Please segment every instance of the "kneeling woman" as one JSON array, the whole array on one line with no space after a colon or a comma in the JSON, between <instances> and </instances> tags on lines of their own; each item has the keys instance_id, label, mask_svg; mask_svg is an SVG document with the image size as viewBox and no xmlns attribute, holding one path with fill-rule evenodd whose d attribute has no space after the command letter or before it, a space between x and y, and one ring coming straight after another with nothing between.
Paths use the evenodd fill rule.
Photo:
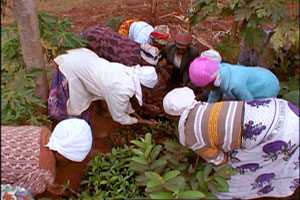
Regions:
<instances>
[{"instance_id":1,"label":"kneeling woman","mask_svg":"<svg viewBox=\"0 0 300 200\"><path fill-rule=\"evenodd\" d=\"M72 118L62 121L56 126L52 134L50 130L46 128L37 126L1 126L1 184L9 184L13 187L19 186L25 188L34 196L43 192L47 189L51 193L58 195L63 193L64 189L63 186L54 183L56 172L56 165L65 165L70 161L81 162L85 159L92 147L92 135L91 128L85 120Z\"/></svg>"},{"instance_id":2,"label":"kneeling woman","mask_svg":"<svg viewBox=\"0 0 300 200\"><path fill-rule=\"evenodd\" d=\"M273 197L285 197L291 195L298 188L299 180L299 109L291 103L281 99L274 98L246 101L228 101L213 103L199 102L195 100L195 96L192 90L186 87L171 90L165 97L163 103L165 112L174 116L181 116L178 125L180 141L182 145L187 146L200 155L203 159L216 165L230 164L240 172L227 181L230 187L229 192L222 192L215 194L221 199L235 198L250 199L266 196Z\"/></svg>"}]
</instances>

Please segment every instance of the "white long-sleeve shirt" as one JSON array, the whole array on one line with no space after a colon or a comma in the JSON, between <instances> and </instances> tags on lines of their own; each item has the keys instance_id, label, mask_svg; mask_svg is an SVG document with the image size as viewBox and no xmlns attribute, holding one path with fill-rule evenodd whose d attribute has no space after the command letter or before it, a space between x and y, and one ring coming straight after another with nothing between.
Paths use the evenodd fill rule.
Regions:
<instances>
[{"instance_id":1,"label":"white long-sleeve shirt","mask_svg":"<svg viewBox=\"0 0 300 200\"><path fill-rule=\"evenodd\" d=\"M134 112L130 103L130 99L135 93L135 87L133 79L126 71L126 66L119 63L110 62L100 57L92 51L84 48L68 50L66 54L61 55L55 58L55 61L58 65L59 69L64 75L68 81L69 91L69 98L67 102L67 114L76 116L79 115L89 107L92 101L99 100L105 100L113 120L123 125L128 125L137 123L137 119L128 115Z\"/></svg>"}]
</instances>

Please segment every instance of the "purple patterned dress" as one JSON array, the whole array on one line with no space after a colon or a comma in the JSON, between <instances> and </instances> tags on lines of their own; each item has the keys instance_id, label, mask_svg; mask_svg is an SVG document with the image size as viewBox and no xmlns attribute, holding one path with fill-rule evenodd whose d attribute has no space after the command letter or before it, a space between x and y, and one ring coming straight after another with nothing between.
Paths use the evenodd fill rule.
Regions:
<instances>
[{"instance_id":1,"label":"purple patterned dress","mask_svg":"<svg viewBox=\"0 0 300 200\"><path fill-rule=\"evenodd\" d=\"M48 101L48 112L51 118L58 121L61 121L68 118L73 118L75 117L84 119L89 122L90 112L89 110L84 111L80 116L72 116L68 115L67 108L67 102L69 98L69 93L68 82L64 75L62 74L58 68L57 68L54 76L51 89L49 94Z\"/></svg>"},{"instance_id":2,"label":"purple patterned dress","mask_svg":"<svg viewBox=\"0 0 300 200\"><path fill-rule=\"evenodd\" d=\"M112 28L102 25L98 25L87 28L79 35L89 41L88 48L96 53L100 57L112 62L116 62L121 63L128 66L133 66L141 63L141 59L140 52L141 51L140 44L116 32Z\"/></svg>"},{"instance_id":3,"label":"purple patterned dress","mask_svg":"<svg viewBox=\"0 0 300 200\"><path fill-rule=\"evenodd\" d=\"M299 109L291 103L281 99L271 98L270 99L254 100L245 102L244 120L242 140L242 148L234 150L228 153L228 162L240 172L235 175L228 181L230 188L229 193L221 192L216 195L221 199L249 199L263 197L286 197L292 195L299 186Z\"/></svg>"}]
</instances>

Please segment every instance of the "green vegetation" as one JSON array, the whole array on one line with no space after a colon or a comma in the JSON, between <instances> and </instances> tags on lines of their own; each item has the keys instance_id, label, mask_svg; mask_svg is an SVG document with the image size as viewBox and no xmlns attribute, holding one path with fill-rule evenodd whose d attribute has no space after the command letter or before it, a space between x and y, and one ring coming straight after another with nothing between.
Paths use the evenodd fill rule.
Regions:
<instances>
[{"instance_id":1,"label":"green vegetation","mask_svg":"<svg viewBox=\"0 0 300 200\"><path fill-rule=\"evenodd\" d=\"M86 172L87 178L81 182L85 190L81 194L79 198L84 200L95 199L115 199L136 198L141 197L143 194L142 188L141 190L135 182L135 177L138 175L133 171L129 167L131 157L134 155L132 151L133 147L129 147L125 145L124 148L113 148L111 153L100 153L89 162L88 167Z\"/></svg>"},{"instance_id":2,"label":"green vegetation","mask_svg":"<svg viewBox=\"0 0 300 200\"><path fill-rule=\"evenodd\" d=\"M162 145L153 143L152 138L150 133L148 133L140 140L134 140L130 141L138 148L131 149L137 156L132 157L132 161L130 164L130 168L140 175L136 177L136 183L140 186L145 188L145 193L146 197L154 199L171 199L194 198L218 198L211 192L224 192L228 191L229 187L226 181L233 175L237 173L237 171L233 170L230 165L226 165L217 171L213 171L213 165L205 162L198 156L186 147L183 146L171 140L165 141L163 147ZM196 163L192 162L193 158L196 158Z\"/></svg>"},{"instance_id":3,"label":"green vegetation","mask_svg":"<svg viewBox=\"0 0 300 200\"><path fill-rule=\"evenodd\" d=\"M39 76L41 70L35 69L26 70L25 65L21 51L20 40L16 23L7 28L2 28L1 33L1 49L2 53L1 62L1 91L2 95L1 100L1 114L2 124L9 125L20 125L24 124L41 125L45 124L49 121L48 116L35 111L36 106L46 107L39 98L35 96L35 89L36 85L35 78ZM62 19L54 17L44 12L40 12L38 15L40 29L42 44L46 53L46 58L50 65L53 58L68 49L86 46L86 41L78 37L74 32L71 26L72 24L71 20L67 18ZM54 64L51 68L55 69Z\"/></svg>"},{"instance_id":4,"label":"green vegetation","mask_svg":"<svg viewBox=\"0 0 300 200\"><path fill-rule=\"evenodd\" d=\"M213 165L205 162L193 152L187 148L171 140L165 141L163 145L157 144L152 140L152 134L147 133L144 138L137 140L131 140L132 146L123 145L124 147L113 148L112 153L99 153L89 164L86 173L86 178L82 181L83 191L78 199L109 199L140 198L163 199L201 198L208 199L218 199L212 192L225 192L229 190L227 182L231 176L237 173L230 165L226 165L220 168L216 171L213 169Z\"/></svg>"},{"instance_id":5,"label":"green vegetation","mask_svg":"<svg viewBox=\"0 0 300 200\"><path fill-rule=\"evenodd\" d=\"M104 23L108 26L110 27L117 32L118 32L119 28L121 24L124 20L125 19L123 15L121 16L115 17L111 17L104 19Z\"/></svg>"},{"instance_id":6,"label":"green vegetation","mask_svg":"<svg viewBox=\"0 0 300 200\"><path fill-rule=\"evenodd\" d=\"M210 0L195 0L193 8L187 15L191 26L192 26L202 21L205 21L208 16L218 16L219 19L225 18L233 16L234 20L231 31L216 48L221 54L224 61L233 63L237 63L238 56L240 51L239 47L242 41L244 41L262 57L263 61L266 66L274 65L276 69L273 69L280 80L284 80L287 76L291 77L295 76L294 69L299 66L299 29L298 22L299 16L294 16L290 14L290 8L287 6L298 6L298 2L295 0L276 0L272 1L266 0L226 0L222 1ZM265 29L270 29L272 33L269 41L270 45L266 46L264 42L266 35Z\"/></svg>"}]
</instances>

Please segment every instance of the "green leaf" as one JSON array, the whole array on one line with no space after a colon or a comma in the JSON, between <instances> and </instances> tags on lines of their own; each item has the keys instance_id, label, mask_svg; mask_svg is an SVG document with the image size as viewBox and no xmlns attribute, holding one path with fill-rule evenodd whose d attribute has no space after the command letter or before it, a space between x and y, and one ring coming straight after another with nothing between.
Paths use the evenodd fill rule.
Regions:
<instances>
[{"instance_id":1,"label":"green leaf","mask_svg":"<svg viewBox=\"0 0 300 200\"><path fill-rule=\"evenodd\" d=\"M154 187L159 185L162 183L160 181L156 179L153 179L147 182L147 187Z\"/></svg>"},{"instance_id":2,"label":"green leaf","mask_svg":"<svg viewBox=\"0 0 300 200\"><path fill-rule=\"evenodd\" d=\"M172 193L168 192L152 192L154 193L150 193L151 200L152 199L173 199L174 197Z\"/></svg>"},{"instance_id":3,"label":"green leaf","mask_svg":"<svg viewBox=\"0 0 300 200\"><path fill-rule=\"evenodd\" d=\"M175 154L177 154L179 150L181 147L181 145L171 140L168 140L164 142L165 148L169 151Z\"/></svg>"},{"instance_id":4,"label":"green leaf","mask_svg":"<svg viewBox=\"0 0 300 200\"><path fill-rule=\"evenodd\" d=\"M200 191L188 190L190 191L186 191L180 192L178 193L178 197L179 199L190 198L202 198L206 196L201 192Z\"/></svg>"},{"instance_id":5,"label":"green leaf","mask_svg":"<svg viewBox=\"0 0 300 200\"><path fill-rule=\"evenodd\" d=\"M149 178L147 178L147 177L143 175L140 175L135 178L137 184L141 186L146 186L146 184L149 180Z\"/></svg>"},{"instance_id":6,"label":"green leaf","mask_svg":"<svg viewBox=\"0 0 300 200\"><path fill-rule=\"evenodd\" d=\"M146 172L145 173L146 177L152 180L155 179L155 180L159 180L159 181L163 180L161 176L158 174L154 172L148 171Z\"/></svg>"},{"instance_id":7,"label":"green leaf","mask_svg":"<svg viewBox=\"0 0 300 200\"><path fill-rule=\"evenodd\" d=\"M151 165L151 169L154 169L158 167L166 166L167 165L167 161L163 159L160 158L160 159L154 161Z\"/></svg>"},{"instance_id":8,"label":"green leaf","mask_svg":"<svg viewBox=\"0 0 300 200\"><path fill-rule=\"evenodd\" d=\"M130 169L134 171L139 172L141 174L142 174L146 171L150 170L150 169L149 165L146 165L135 162L131 162L133 163L130 163Z\"/></svg>"},{"instance_id":9,"label":"green leaf","mask_svg":"<svg viewBox=\"0 0 300 200\"><path fill-rule=\"evenodd\" d=\"M141 157L144 157L144 153L139 149L134 148L134 149L131 150L136 154Z\"/></svg>"},{"instance_id":10,"label":"green leaf","mask_svg":"<svg viewBox=\"0 0 300 200\"><path fill-rule=\"evenodd\" d=\"M155 145L155 146L150 154L150 158L151 162L152 162L157 159L157 157L159 154L162 148L162 146L160 145Z\"/></svg>"},{"instance_id":11,"label":"green leaf","mask_svg":"<svg viewBox=\"0 0 300 200\"><path fill-rule=\"evenodd\" d=\"M145 136L145 141L147 145L151 145L152 140L151 142L152 139L151 138L151 133L147 133Z\"/></svg>"},{"instance_id":12,"label":"green leaf","mask_svg":"<svg viewBox=\"0 0 300 200\"><path fill-rule=\"evenodd\" d=\"M207 186L209 191L213 193L217 193L218 191L217 187L217 183L213 181L211 181L206 184Z\"/></svg>"},{"instance_id":13,"label":"green leaf","mask_svg":"<svg viewBox=\"0 0 300 200\"><path fill-rule=\"evenodd\" d=\"M202 171L198 171L196 176L200 187L202 190L206 190L207 188L207 187L204 180L204 173Z\"/></svg>"},{"instance_id":14,"label":"green leaf","mask_svg":"<svg viewBox=\"0 0 300 200\"><path fill-rule=\"evenodd\" d=\"M144 158L133 156L135 157L133 157L130 159L136 162L141 164L148 165L147 159L146 161Z\"/></svg>"},{"instance_id":15,"label":"green leaf","mask_svg":"<svg viewBox=\"0 0 300 200\"><path fill-rule=\"evenodd\" d=\"M159 192L163 189L162 188L161 185L157 185L159 186L151 187L146 187L145 190L146 193Z\"/></svg>"},{"instance_id":16,"label":"green leaf","mask_svg":"<svg viewBox=\"0 0 300 200\"><path fill-rule=\"evenodd\" d=\"M186 185L185 178L182 176L177 176L175 178L171 179L170 178L167 182L168 184L172 184L175 185L177 189L173 192L178 191L183 191L185 189ZM164 186L166 185L165 183Z\"/></svg>"},{"instance_id":17,"label":"green leaf","mask_svg":"<svg viewBox=\"0 0 300 200\"><path fill-rule=\"evenodd\" d=\"M229 190L229 186L225 179L224 178L220 176L217 176L213 178L218 182L221 187L220 189L222 189L222 191L218 190L221 192L228 192Z\"/></svg>"},{"instance_id":18,"label":"green leaf","mask_svg":"<svg viewBox=\"0 0 300 200\"><path fill-rule=\"evenodd\" d=\"M178 192L179 190L179 186L180 185L169 182L164 183L162 186L164 186L162 187L169 191L174 192Z\"/></svg>"},{"instance_id":19,"label":"green leaf","mask_svg":"<svg viewBox=\"0 0 300 200\"><path fill-rule=\"evenodd\" d=\"M215 195L213 193L204 191L203 194L204 192L205 198L206 199L217 199L219 198Z\"/></svg>"},{"instance_id":20,"label":"green leaf","mask_svg":"<svg viewBox=\"0 0 300 200\"><path fill-rule=\"evenodd\" d=\"M148 145L145 151L144 155L145 159L147 159L152 149L153 145Z\"/></svg>"},{"instance_id":21,"label":"green leaf","mask_svg":"<svg viewBox=\"0 0 300 200\"><path fill-rule=\"evenodd\" d=\"M209 174L212 172L213 166L211 163L206 163L206 165L203 171L204 175L204 180L207 181L208 181L209 178Z\"/></svg>"},{"instance_id":22,"label":"green leaf","mask_svg":"<svg viewBox=\"0 0 300 200\"><path fill-rule=\"evenodd\" d=\"M181 173L180 172L179 170L173 170L168 172L163 176L164 181L165 180L166 181L170 179L174 178Z\"/></svg>"},{"instance_id":23,"label":"green leaf","mask_svg":"<svg viewBox=\"0 0 300 200\"><path fill-rule=\"evenodd\" d=\"M284 95L283 96L282 98L286 100L291 102L298 107L299 107L299 90L296 90L292 91Z\"/></svg>"},{"instance_id":24,"label":"green leaf","mask_svg":"<svg viewBox=\"0 0 300 200\"><path fill-rule=\"evenodd\" d=\"M133 144L134 144L139 147L145 149L147 148L147 146L145 142L143 142L136 140L133 140L129 141Z\"/></svg>"}]
</instances>

